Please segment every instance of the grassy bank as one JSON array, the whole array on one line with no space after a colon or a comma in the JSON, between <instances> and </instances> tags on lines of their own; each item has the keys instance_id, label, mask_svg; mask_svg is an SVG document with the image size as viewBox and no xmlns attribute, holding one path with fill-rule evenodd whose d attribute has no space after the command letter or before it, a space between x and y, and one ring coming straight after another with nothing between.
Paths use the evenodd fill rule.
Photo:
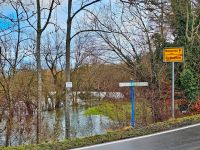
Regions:
<instances>
[{"instance_id":1,"label":"grassy bank","mask_svg":"<svg viewBox=\"0 0 200 150\"><path fill-rule=\"evenodd\" d=\"M128 101L114 101L116 102L111 101L107 101L95 107L88 108L85 112L85 115L101 115L108 116L111 120L124 124L130 124L131 120L131 103ZM150 106L147 105L149 104L145 104L145 107L142 102L135 102L135 116L136 124L141 124L145 122L147 124L152 123L152 114ZM144 113L144 108L147 111L145 112Z\"/></svg>"},{"instance_id":2,"label":"grassy bank","mask_svg":"<svg viewBox=\"0 0 200 150\"><path fill-rule=\"evenodd\" d=\"M43 143L45 144L31 145L15 147L9 147L5 148L1 147L0 149L5 150L24 150L22 149L31 150L65 150L67 149L81 147L86 146L108 142L122 139L140 136L154 133L167 130L185 126L197 123L200 123L200 115L193 115L195 116L191 116L175 119L171 119L167 121L148 125L148 126L141 128L130 128L132 127L122 130L121 130L110 132L104 135L98 135L90 137L65 140L61 142Z\"/></svg>"}]
</instances>

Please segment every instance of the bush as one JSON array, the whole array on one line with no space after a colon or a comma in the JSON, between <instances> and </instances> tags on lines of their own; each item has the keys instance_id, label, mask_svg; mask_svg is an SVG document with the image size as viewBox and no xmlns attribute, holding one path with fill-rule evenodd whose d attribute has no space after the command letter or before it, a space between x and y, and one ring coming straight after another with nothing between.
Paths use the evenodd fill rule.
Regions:
<instances>
[{"instance_id":1,"label":"bush","mask_svg":"<svg viewBox=\"0 0 200 150\"><path fill-rule=\"evenodd\" d=\"M189 104L191 104L195 102L196 100L198 88L197 81L194 74L191 69L187 68L185 69L184 69L180 76L181 88L183 89L185 97L186 97Z\"/></svg>"}]
</instances>

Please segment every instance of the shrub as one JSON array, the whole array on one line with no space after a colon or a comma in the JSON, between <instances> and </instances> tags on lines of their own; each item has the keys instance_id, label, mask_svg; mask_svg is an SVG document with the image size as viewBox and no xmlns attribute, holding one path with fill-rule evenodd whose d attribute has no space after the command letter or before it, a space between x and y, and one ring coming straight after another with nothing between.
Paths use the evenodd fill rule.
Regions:
<instances>
[{"instance_id":1,"label":"shrub","mask_svg":"<svg viewBox=\"0 0 200 150\"><path fill-rule=\"evenodd\" d=\"M185 69L184 69L180 76L181 88L183 89L185 97L186 97L189 104L189 105L195 102L196 100L198 88L197 81L194 74L191 69L187 68Z\"/></svg>"},{"instance_id":2,"label":"shrub","mask_svg":"<svg viewBox=\"0 0 200 150\"><path fill-rule=\"evenodd\" d=\"M200 113L200 100L199 100L195 102L196 103L191 106L191 110L195 113Z\"/></svg>"}]
</instances>

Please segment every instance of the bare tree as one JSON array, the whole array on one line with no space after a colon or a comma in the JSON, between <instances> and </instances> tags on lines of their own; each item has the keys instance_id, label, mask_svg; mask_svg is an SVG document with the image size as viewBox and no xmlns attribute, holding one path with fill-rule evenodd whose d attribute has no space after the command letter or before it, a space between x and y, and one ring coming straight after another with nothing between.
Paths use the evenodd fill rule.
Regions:
<instances>
[{"instance_id":1,"label":"bare tree","mask_svg":"<svg viewBox=\"0 0 200 150\"><path fill-rule=\"evenodd\" d=\"M50 35L46 36L48 37L46 45L44 54L45 60L47 65L50 70L51 74L53 78L54 90L56 92L55 95L55 108L60 108L61 100L62 100L64 95L63 94L63 80L64 62L63 64L64 56L64 47L62 47L63 43L64 42L62 42L64 38L59 37L58 33L56 32L55 38L52 37L55 35ZM49 36L51 36L51 40L50 38ZM55 40L52 40L53 39Z\"/></svg>"},{"instance_id":2,"label":"bare tree","mask_svg":"<svg viewBox=\"0 0 200 150\"><path fill-rule=\"evenodd\" d=\"M18 69L20 64L27 55L27 53L23 47L23 42L28 42L28 39L24 33L26 30L25 31L26 26L21 25L24 23L22 17L24 13L20 11L20 2L10 1L9 2L5 2L5 5L9 5L16 17L8 16L10 15L5 15L4 12L0 12L0 18L6 20L4 21L8 23L11 24L4 29L0 31L1 34L0 39L0 78L1 78L0 82L0 86L3 92L5 100L4 110L3 111L7 112L6 131L5 141L5 145L8 146L10 142L12 132L14 123L13 117L14 113L14 109L15 105L18 101L16 95L16 89L14 89L15 80L17 72Z\"/></svg>"},{"instance_id":3,"label":"bare tree","mask_svg":"<svg viewBox=\"0 0 200 150\"><path fill-rule=\"evenodd\" d=\"M115 5L110 1L104 8L104 13L92 12L88 10L90 14L88 18L92 21L88 23L90 27L93 23L92 29L93 28L102 41L101 43L105 43L103 49L108 59L118 57L118 60L120 60L126 64L129 71L133 76L137 80L142 80L151 81L150 89L155 89L160 88L160 81L162 73L164 66L162 62L162 49L166 46L167 32L166 16L169 11L168 2L160 0L156 2L146 1L132 1L130 6L130 1L124 1L121 4ZM161 118L155 113L154 117L156 121ZM161 93L157 92L158 96L155 99L160 99ZM164 10L168 10L165 13Z\"/></svg>"},{"instance_id":4,"label":"bare tree","mask_svg":"<svg viewBox=\"0 0 200 150\"><path fill-rule=\"evenodd\" d=\"M72 26L72 22L75 17L83 10L89 6L90 6L96 3L102 1L100 0L94 0L90 2L88 2L82 1L80 8L73 13L72 11L73 1L74 0L68 0L68 8L67 21L67 25L66 42L66 66L65 70L66 76L66 82L70 82L71 81L70 76L70 53L71 41L72 37L71 36ZM68 138L70 137L70 123L69 106L69 93L70 89L68 88L66 91L66 101L64 102L65 116L65 137Z\"/></svg>"},{"instance_id":5,"label":"bare tree","mask_svg":"<svg viewBox=\"0 0 200 150\"><path fill-rule=\"evenodd\" d=\"M39 141L40 125L39 127L40 121L41 103L43 95L42 94L42 74L41 55L41 38L42 34L50 23L50 20L54 9L59 3L60 5L59 1L55 0L52 0L48 3L50 4L49 7L45 8L42 8L41 6L41 2L40 0L36 0L36 11L33 11L33 12L30 16L25 4L21 0L20 2L23 9L26 14L26 19L29 24L36 32L36 50L35 57L36 55L37 77L37 98L37 132L36 130L37 136L36 140L38 144L39 142ZM43 26L41 25L42 21L42 17L41 13L45 10L47 13L47 18L45 21ZM30 20L34 17L35 17L36 14L36 22L37 24L35 28L35 26Z\"/></svg>"}]
</instances>

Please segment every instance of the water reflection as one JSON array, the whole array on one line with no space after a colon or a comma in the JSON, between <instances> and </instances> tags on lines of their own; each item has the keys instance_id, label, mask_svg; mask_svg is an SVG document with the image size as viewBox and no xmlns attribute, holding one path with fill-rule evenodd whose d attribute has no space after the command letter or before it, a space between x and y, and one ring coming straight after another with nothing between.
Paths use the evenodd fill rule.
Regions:
<instances>
[{"instance_id":1,"label":"water reflection","mask_svg":"<svg viewBox=\"0 0 200 150\"><path fill-rule=\"evenodd\" d=\"M104 116L97 115L93 116L86 116L84 115L85 107L74 107L70 109L70 113L71 127L70 136L71 138L80 137L92 136L94 135L107 133L106 132L107 129L112 127L112 121L108 118ZM58 109L60 110L50 111L44 111L42 114L42 122L40 139L43 139L43 141L56 140L63 140L65 136L64 133L65 126L65 122L64 118L65 118L63 109ZM19 127L18 125L14 125L13 128L12 137L10 140L10 145L27 144L34 143L35 141L35 131L36 127L35 122L35 117L34 117L28 121L25 126L27 126L29 130L23 130L22 134L18 133L20 132ZM0 145L4 145L5 143L5 133L3 133L0 137ZM1 121L0 126L3 127L3 121L2 123Z\"/></svg>"},{"instance_id":2,"label":"water reflection","mask_svg":"<svg viewBox=\"0 0 200 150\"><path fill-rule=\"evenodd\" d=\"M107 118L108 117L98 115L92 116L85 116L84 114L85 108L83 107L74 107L76 108L71 108L70 112L71 126L70 125L71 130L70 137L74 138L77 137L81 137L90 136L94 135L101 134L105 133L107 129L111 127L112 121ZM52 130L56 131L57 135L59 135L58 139L64 139L64 130L65 126L64 115L64 111L62 110L57 110L59 111L49 112L45 112L44 116L45 116L44 120L49 122L49 126Z\"/></svg>"}]
</instances>

